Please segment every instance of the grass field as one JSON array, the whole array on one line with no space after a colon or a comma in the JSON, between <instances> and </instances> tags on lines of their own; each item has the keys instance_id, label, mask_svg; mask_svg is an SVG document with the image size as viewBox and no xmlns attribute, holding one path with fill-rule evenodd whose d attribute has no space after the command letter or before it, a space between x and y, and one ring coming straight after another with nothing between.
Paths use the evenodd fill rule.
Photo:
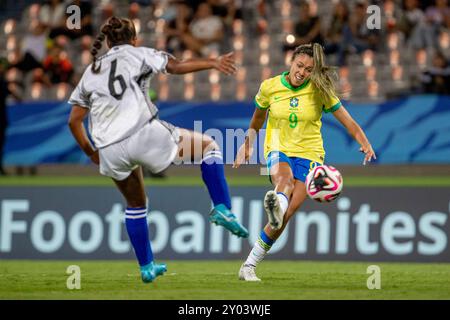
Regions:
<instances>
[{"instance_id":1,"label":"grass field","mask_svg":"<svg viewBox=\"0 0 450 320\"><path fill-rule=\"evenodd\" d=\"M450 299L450 264L378 263L317 262L299 261L266 261L258 267L258 275L264 280L257 284L237 280L237 274L241 261L168 261L168 272L151 284L143 284L140 279L135 261L41 261L11 260L0 262L0 299L156 299L160 300L185 299L193 300L198 299L212 300L247 299L275 300L334 299ZM381 290L369 290L366 285L367 279L370 275L365 272L370 264L377 264L381 269ZM65 271L69 265L78 265L81 270L81 290L69 290L66 286L68 275Z\"/></svg>"},{"instance_id":2,"label":"grass field","mask_svg":"<svg viewBox=\"0 0 450 320\"><path fill-rule=\"evenodd\" d=\"M114 186L110 179L102 176L37 176L33 177L27 176L9 176L5 177L0 177L0 186L78 186L82 185L95 186ZM396 177L388 176L365 177L361 176L344 177L344 186L367 186L371 187L388 186L407 186L411 187L420 186L428 186L433 187L450 186L450 176L428 176L408 177L400 176ZM164 179L154 179L146 178L145 183L149 186L172 186L176 185L183 186L193 186L204 185L200 176L172 176ZM263 186L270 185L267 176L232 176L227 179L230 186Z\"/></svg>"}]
</instances>

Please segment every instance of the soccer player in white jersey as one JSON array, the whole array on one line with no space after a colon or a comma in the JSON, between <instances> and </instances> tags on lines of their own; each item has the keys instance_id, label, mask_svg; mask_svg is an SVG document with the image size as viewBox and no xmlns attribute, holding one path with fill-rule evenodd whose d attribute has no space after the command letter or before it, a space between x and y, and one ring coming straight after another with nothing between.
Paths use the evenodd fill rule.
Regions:
<instances>
[{"instance_id":1,"label":"soccer player in white jersey","mask_svg":"<svg viewBox=\"0 0 450 320\"><path fill-rule=\"evenodd\" d=\"M180 61L167 53L144 47L136 47L136 33L133 21L112 16L102 27L92 49L93 63L87 68L69 100L72 105L69 124L72 133L81 148L99 168L101 174L112 178L127 201L126 218L126 228L140 266L141 275L143 282L151 282L167 270L166 265L154 263L148 232L147 219L147 203L141 166L145 166L154 173L164 170L174 161L201 161L201 172L214 206L209 216L211 222L222 226L239 237L248 237L248 230L240 224L231 210L231 203L227 183L224 175L222 155L217 143L210 137L199 133L176 127L157 118L158 110L147 95L150 79L155 74L162 73L182 74L214 68L228 75L235 73L236 68L232 54L222 55L215 59L195 59ZM89 115L89 130L95 146L91 144L82 121ZM105 39L109 50L104 56L96 57Z\"/></svg>"}]
</instances>

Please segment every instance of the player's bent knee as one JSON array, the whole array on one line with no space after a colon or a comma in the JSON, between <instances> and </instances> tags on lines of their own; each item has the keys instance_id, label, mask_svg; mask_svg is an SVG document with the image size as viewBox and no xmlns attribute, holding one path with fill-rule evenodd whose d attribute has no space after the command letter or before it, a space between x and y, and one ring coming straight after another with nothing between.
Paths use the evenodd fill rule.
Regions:
<instances>
[{"instance_id":1,"label":"player's bent knee","mask_svg":"<svg viewBox=\"0 0 450 320\"><path fill-rule=\"evenodd\" d=\"M216 141L211 137L207 135L203 135L203 149L204 153L214 150L220 150L220 148Z\"/></svg>"}]
</instances>

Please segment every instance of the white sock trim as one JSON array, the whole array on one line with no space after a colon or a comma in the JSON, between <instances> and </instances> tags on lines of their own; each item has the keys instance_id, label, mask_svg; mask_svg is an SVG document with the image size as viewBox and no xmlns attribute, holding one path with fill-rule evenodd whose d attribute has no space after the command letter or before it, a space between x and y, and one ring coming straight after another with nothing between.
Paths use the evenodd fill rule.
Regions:
<instances>
[{"instance_id":1,"label":"white sock trim","mask_svg":"<svg viewBox=\"0 0 450 320\"><path fill-rule=\"evenodd\" d=\"M284 214L287 210L289 203L285 195L281 193L277 193L278 201L279 199L280 206L283 211Z\"/></svg>"},{"instance_id":2,"label":"white sock trim","mask_svg":"<svg viewBox=\"0 0 450 320\"><path fill-rule=\"evenodd\" d=\"M207 152L202 159L202 161L204 161L206 160L214 157L219 159L223 161L222 152L218 150L213 150L208 152Z\"/></svg>"},{"instance_id":3,"label":"white sock trim","mask_svg":"<svg viewBox=\"0 0 450 320\"><path fill-rule=\"evenodd\" d=\"M138 215L125 215L125 218L128 219L139 219L144 218L148 215L145 213L144 214Z\"/></svg>"},{"instance_id":4,"label":"white sock trim","mask_svg":"<svg viewBox=\"0 0 450 320\"><path fill-rule=\"evenodd\" d=\"M146 213L147 211L147 209L133 210L128 209L124 212L127 214L137 214Z\"/></svg>"}]
</instances>

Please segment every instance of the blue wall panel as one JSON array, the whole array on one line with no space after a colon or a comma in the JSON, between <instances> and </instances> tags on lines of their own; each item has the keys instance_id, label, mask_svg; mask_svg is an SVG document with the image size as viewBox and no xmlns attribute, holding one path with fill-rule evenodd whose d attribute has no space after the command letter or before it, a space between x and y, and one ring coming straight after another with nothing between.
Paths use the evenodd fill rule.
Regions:
<instances>
[{"instance_id":1,"label":"blue wall panel","mask_svg":"<svg viewBox=\"0 0 450 320\"><path fill-rule=\"evenodd\" d=\"M421 95L377 104L359 104L344 102L345 106L367 134L378 156L377 164L431 163L450 163L450 97L427 95ZM71 107L66 103L48 102L11 105L8 109L10 123L7 132L5 161L7 165L29 165L43 163L88 163L87 159L78 148L66 124ZM162 102L158 104L161 118L178 126L193 129L196 121L202 120L201 127L203 132L215 127L224 135L227 129L247 129L254 109L253 102L190 103L186 102ZM345 128L339 124L331 114L324 114L322 131L326 153L326 162L338 164L360 164L363 156L358 152L358 145L347 133ZM227 159L233 159L236 148L227 148L224 144L224 154Z\"/></svg>"}]
</instances>

